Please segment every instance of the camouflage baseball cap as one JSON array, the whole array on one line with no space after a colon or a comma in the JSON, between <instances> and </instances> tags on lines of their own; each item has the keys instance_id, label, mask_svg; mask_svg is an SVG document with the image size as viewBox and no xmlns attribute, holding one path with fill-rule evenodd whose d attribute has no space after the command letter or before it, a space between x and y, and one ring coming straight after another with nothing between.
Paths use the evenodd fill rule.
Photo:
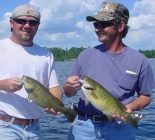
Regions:
<instances>
[{"instance_id":1,"label":"camouflage baseball cap","mask_svg":"<svg viewBox=\"0 0 155 140\"><path fill-rule=\"evenodd\" d=\"M100 10L99 10L97 14L91 16L87 16L86 19L88 21L93 21L97 20L102 21L107 21L115 19L119 19L125 21L127 24L129 17L129 12L127 8L123 5L118 3L112 2L103 2L103 3Z\"/></svg>"}]
</instances>

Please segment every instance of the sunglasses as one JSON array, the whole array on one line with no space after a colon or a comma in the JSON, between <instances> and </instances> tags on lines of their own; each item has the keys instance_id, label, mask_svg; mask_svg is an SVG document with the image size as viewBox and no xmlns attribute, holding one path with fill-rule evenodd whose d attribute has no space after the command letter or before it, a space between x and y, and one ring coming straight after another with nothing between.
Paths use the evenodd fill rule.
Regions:
<instances>
[{"instance_id":1,"label":"sunglasses","mask_svg":"<svg viewBox=\"0 0 155 140\"><path fill-rule=\"evenodd\" d=\"M105 21L95 22L93 23L94 27L95 28L99 27L100 28L105 28L116 24L117 23L113 20L111 21Z\"/></svg>"},{"instance_id":2,"label":"sunglasses","mask_svg":"<svg viewBox=\"0 0 155 140\"><path fill-rule=\"evenodd\" d=\"M14 21L18 24L24 25L28 22L30 26L35 26L39 24L40 22L36 20L29 20L17 18L14 18L13 21Z\"/></svg>"}]
</instances>

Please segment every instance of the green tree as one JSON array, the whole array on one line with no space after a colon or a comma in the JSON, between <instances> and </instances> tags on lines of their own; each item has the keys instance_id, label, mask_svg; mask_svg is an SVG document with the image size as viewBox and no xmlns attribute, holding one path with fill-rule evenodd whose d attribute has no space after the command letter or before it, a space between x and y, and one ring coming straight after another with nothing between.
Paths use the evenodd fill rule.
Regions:
<instances>
[{"instance_id":1,"label":"green tree","mask_svg":"<svg viewBox=\"0 0 155 140\"><path fill-rule=\"evenodd\" d=\"M52 53L54 56L55 61L59 61L72 60L76 59L81 52L85 49L87 49L82 47L79 48L73 47L68 50L67 47L65 50L61 48L54 47L52 48L48 48Z\"/></svg>"}]
</instances>

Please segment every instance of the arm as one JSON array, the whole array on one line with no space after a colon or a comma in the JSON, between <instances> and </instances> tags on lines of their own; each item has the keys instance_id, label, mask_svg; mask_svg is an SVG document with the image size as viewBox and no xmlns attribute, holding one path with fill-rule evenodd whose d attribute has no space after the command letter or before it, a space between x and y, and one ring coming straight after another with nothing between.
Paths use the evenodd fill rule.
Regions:
<instances>
[{"instance_id":1,"label":"arm","mask_svg":"<svg viewBox=\"0 0 155 140\"><path fill-rule=\"evenodd\" d=\"M15 92L21 89L22 88L22 84L19 79L20 78L15 77L15 78L6 79L0 80L0 90L3 90L7 92Z\"/></svg>"},{"instance_id":2,"label":"arm","mask_svg":"<svg viewBox=\"0 0 155 140\"><path fill-rule=\"evenodd\" d=\"M51 88L49 90L51 94L52 94L60 100L62 100L62 92L59 86Z\"/></svg>"},{"instance_id":3,"label":"arm","mask_svg":"<svg viewBox=\"0 0 155 140\"><path fill-rule=\"evenodd\" d=\"M139 95L139 97L135 100L127 105L126 105L128 109L129 107L131 111L141 110L142 109L148 105L149 105L150 101L151 103L151 99L150 95Z\"/></svg>"},{"instance_id":4,"label":"arm","mask_svg":"<svg viewBox=\"0 0 155 140\"><path fill-rule=\"evenodd\" d=\"M140 110L144 108L148 105L149 105L150 101L151 103L151 99L150 95L139 95L137 99L130 103L126 105L127 109L127 110L125 111L130 113L134 111ZM117 120L121 121L126 122L125 118L120 116L121 115L113 115L113 117Z\"/></svg>"},{"instance_id":5,"label":"arm","mask_svg":"<svg viewBox=\"0 0 155 140\"><path fill-rule=\"evenodd\" d=\"M70 76L66 81L66 82L63 86L64 91L67 97L71 97L74 96L81 87L80 83L78 82L79 78L78 76Z\"/></svg>"}]
</instances>

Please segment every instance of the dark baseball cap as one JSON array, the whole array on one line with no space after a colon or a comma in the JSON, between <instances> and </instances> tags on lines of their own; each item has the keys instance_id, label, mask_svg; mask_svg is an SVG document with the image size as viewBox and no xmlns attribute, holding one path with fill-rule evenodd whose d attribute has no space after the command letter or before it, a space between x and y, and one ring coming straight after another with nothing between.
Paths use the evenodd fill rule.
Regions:
<instances>
[{"instance_id":1,"label":"dark baseball cap","mask_svg":"<svg viewBox=\"0 0 155 140\"><path fill-rule=\"evenodd\" d=\"M19 16L30 16L34 17L40 21L41 16L40 13L37 8L32 5L28 4L25 4L21 5L15 8L12 13L12 17L10 18L15 18Z\"/></svg>"},{"instance_id":2,"label":"dark baseball cap","mask_svg":"<svg viewBox=\"0 0 155 140\"><path fill-rule=\"evenodd\" d=\"M112 2L103 2L103 3L100 10L99 10L97 14L89 16L86 17L86 20L89 21L97 21L95 20L103 21L107 21L115 19L119 19L125 21L127 24L129 17L129 12L127 8L123 5L118 3Z\"/></svg>"}]
</instances>

